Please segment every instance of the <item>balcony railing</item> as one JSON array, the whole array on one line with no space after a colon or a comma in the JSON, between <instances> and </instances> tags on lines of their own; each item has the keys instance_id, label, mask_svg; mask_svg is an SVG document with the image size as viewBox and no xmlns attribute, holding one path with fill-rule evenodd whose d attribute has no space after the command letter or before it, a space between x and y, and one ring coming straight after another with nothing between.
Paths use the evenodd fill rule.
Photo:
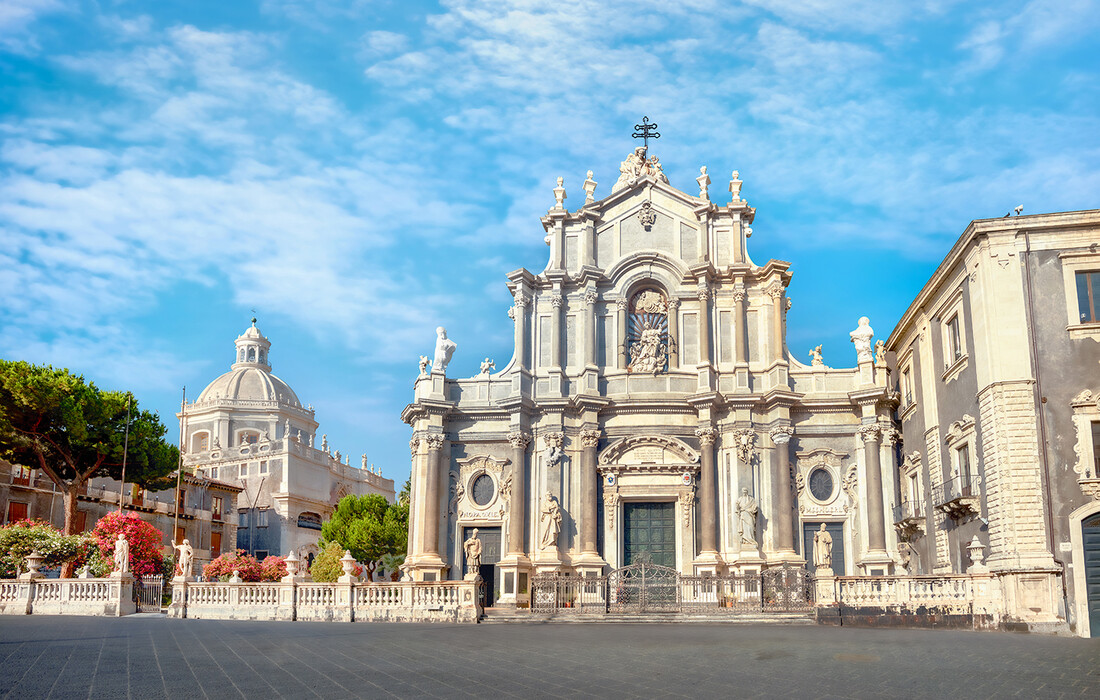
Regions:
<instances>
[{"instance_id":1,"label":"balcony railing","mask_svg":"<svg viewBox=\"0 0 1100 700\"><path fill-rule=\"evenodd\" d=\"M981 491L980 489L981 481L979 476L960 476L947 481L933 490L933 501L936 507L954 518L958 519L968 515L978 514Z\"/></svg>"},{"instance_id":2,"label":"balcony railing","mask_svg":"<svg viewBox=\"0 0 1100 700\"><path fill-rule=\"evenodd\" d=\"M893 510L895 523L924 518L924 505L923 501L904 501L899 504L894 506Z\"/></svg>"}]
</instances>

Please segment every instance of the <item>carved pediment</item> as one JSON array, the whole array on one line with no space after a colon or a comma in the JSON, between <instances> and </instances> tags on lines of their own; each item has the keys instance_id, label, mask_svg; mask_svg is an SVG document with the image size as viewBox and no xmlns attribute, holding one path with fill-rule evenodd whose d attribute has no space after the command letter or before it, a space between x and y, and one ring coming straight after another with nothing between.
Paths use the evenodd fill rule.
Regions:
<instances>
[{"instance_id":1,"label":"carved pediment","mask_svg":"<svg viewBox=\"0 0 1100 700\"><path fill-rule=\"evenodd\" d=\"M655 435L640 435L621 439L607 447L600 456L599 464L692 464L698 462L699 454L685 443L677 438Z\"/></svg>"}]
</instances>

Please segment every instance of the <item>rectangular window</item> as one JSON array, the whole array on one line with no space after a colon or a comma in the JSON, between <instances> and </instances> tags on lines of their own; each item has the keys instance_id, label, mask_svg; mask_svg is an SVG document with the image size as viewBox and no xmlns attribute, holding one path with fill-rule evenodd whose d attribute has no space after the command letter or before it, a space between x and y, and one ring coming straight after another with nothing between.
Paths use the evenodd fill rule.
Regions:
<instances>
[{"instance_id":1,"label":"rectangular window","mask_svg":"<svg viewBox=\"0 0 1100 700\"><path fill-rule=\"evenodd\" d=\"M268 474L268 461L261 461L259 464L259 474L263 475Z\"/></svg>"},{"instance_id":2,"label":"rectangular window","mask_svg":"<svg viewBox=\"0 0 1100 700\"><path fill-rule=\"evenodd\" d=\"M1080 316L1079 323L1100 323L1100 270L1080 271L1075 274L1076 282L1078 306Z\"/></svg>"},{"instance_id":3,"label":"rectangular window","mask_svg":"<svg viewBox=\"0 0 1100 700\"><path fill-rule=\"evenodd\" d=\"M257 518L256 526L261 528L268 527L268 509L264 508L258 510L256 514Z\"/></svg>"},{"instance_id":4,"label":"rectangular window","mask_svg":"<svg viewBox=\"0 0 1100 700\"><path fill-rule=\"evenodd\" d=\"M249 511L246 509L240 509L239 512L239 527L244 529L249 527Z\"/></svg>"},{"instance_id":5,"label":"rectangular window","mask_svg":"<svg viewBox=\"0 0 1100 700\"><path fill-rule=\"evenodd\" d=\"M29 486L31 482L31 470L25 467L19 466L12 466L12 483L16 485Z\"/></svg>"},{"instance_id":6,"label":"rectangular window","mask_svg":"<svg viewBox=\"0 0 1100 700\"><path fill-rule=\"evenodd\" d=\"M248 476L248 463L243 463L239 465L239 478L243 478Z\"/></svg>"},{"instance_id":7,"label":"rectangular window","mask_svg":"<svg viewBox=\"0 0 1100 700\"><path fill-rule=\"evenodd\" d=\"M956 450L957 460L957 470L960 481L960 485L963 490L963 495L970 495L969 489L971 478L971 474L969 452L969 446L965 444Z\"/></svg>"},{"instance_id":8,"label":"rectangular window","mask_svg":"<svg viewBox=\"0 0 1100 700\"><path fill-rule=\"evenodd\" d=\"M913 403L912 386L912 373L910 367L907 367L902 371L901 386L903 406L908 406Z\"/></svg>"},{"instance_id":9,"label":"rectangular window","mask_svg":"<svg viewBox=\"0 0 1100 700\"><path fill-rule=\"evenodd\" d=\"M29 518L28 517L28 504L12 501L8 503L7 523L12 523Z\"/></svg>"},{"instance_id":10,"label":"rectangular window","mask_svg":"<svg viewBox=\"0 0 1100 700\"><path fill-rule=\"evenodd\" d=\"M209 469L209 474L210 478L215 479L219 479L219 468L215 466Z\"/></svg>"},{"instance_id":11,"label":"rectangular window","mask_svg":"<svg viewBox=\"0 0 1100 700\"><path fill-rule=\"evenodd\" d=\"M948 341L947 364L952 364L957 361L962 357L962 341L960 333L959 318L958 313L948 321L947 325Z\"/></svg>"},{"instance_id":12,"label":"rectangular window","mask_svg":"<svg viewBox=\"0 0 1100 700\"><path fill-rule=\"evenodd\" d=\"M268 555L268 550L255 550L255 558L260 561L264 560Z\"/></svg>"},{"instance_id":13,"label":"rectangular window","mask_svg":"<svg viewBox=\"0 0 1100 700\"><path fill-rule=\"evenodd\" d=\"M215 495L212 499L212 506L211 510L213 519L221 521L223 509L223 498Z\"/></svg>"},{"instance_id":14,"label":"rectangular window","mask_svg":"<svg viewBox=\"0 0 1100 700\"><path fill-rule=\"evenodd\" d=\"M186 489L180 487L178 494L178 499L177 508L181 509L185 508L186 498Z\"/></svg>"}]
</instances>

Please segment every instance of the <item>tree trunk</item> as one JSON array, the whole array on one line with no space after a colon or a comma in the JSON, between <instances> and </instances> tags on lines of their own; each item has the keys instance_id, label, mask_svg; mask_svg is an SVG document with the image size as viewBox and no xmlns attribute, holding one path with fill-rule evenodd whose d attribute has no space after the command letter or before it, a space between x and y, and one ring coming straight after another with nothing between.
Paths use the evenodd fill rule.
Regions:
<instances>
[{"instance_id":1,"label":"tree trunk","mask_svg":"<svg viewBox=\"0 0 1100 700\"><path fill-rule=\"evenodd\" d=\"M366 565L367 579L368 582L373 582L373 573L376 567L376 565L372 562L368 561Z\"/></svg>"},{"instance_id":2,"label":"tree trunk","mask_svg":"<svg viewBox=\"0 0 1100 700\"><path fill-rule=\"evenodd\" d=\"M76 479L67 483L63 491L64 518L63 533L67 535L82 534L76 532L77 502L77 496L82 490L82 485L86 482ZM60 578L72 578L75 567L74 561L67 561L62 564Z\"/></svg>"}]
</instances>

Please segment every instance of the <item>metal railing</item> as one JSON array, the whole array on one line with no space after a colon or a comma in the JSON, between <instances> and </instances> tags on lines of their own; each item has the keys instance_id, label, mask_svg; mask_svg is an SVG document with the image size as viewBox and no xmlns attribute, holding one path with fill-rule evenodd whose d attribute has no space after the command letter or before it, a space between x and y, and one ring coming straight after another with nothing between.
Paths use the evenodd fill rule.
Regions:
<instances>
[{"instance_id":1,"label":"metal railing","mask_svg":"<svg viewBox=\"0 0 1100 700\"><path fill-rule=\"evenodd\" d=\"M894 523L901 522L907 520L917 519L925 517L923 501L904 501L893 507Z\"/></svg>"},{"instance_id":2,"label":"metal railing","mask_svg":"<svg viewBox=\"0 0 1100 700\"><path fill-rule=\"evenodd\" d=\"M976 476L958 476L933 489L933 502L938 505L948 503L963 498L980 496L980 478Z\"/></svg>"}]
</instances>

